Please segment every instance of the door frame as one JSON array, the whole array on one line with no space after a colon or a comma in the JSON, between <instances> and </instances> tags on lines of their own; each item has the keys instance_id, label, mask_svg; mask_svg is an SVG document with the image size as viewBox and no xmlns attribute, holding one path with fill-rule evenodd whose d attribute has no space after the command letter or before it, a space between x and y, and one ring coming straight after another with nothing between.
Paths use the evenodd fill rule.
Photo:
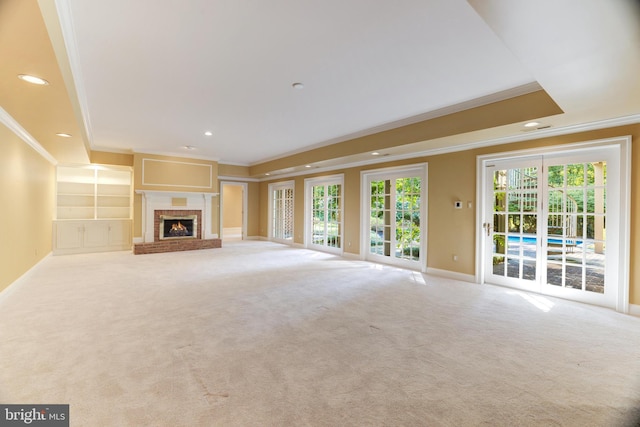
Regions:
<instances>
[{"instance_id":1,"label":"door frame","mask_svg":"<svg viewBox=\"0 0 640 427\"><path fill-rule=\"evenodd\" d=\"M219 230L220 238L224 239L224 213L223 215L224 209L223 210L224 200L224 187L227 185L239 186L242 187L242 232L241 239L246 241L247 237L247 217L248 195L248 183L243 182L229 181L220 181L220 191L219 226Z\"/></svg>"},{"instance_id":2,"label":"door frame","mask_svg":"<svg viewBox=\"0 0 640 427\"><path fill-rule=\"evenodd\" d=\"M475 277L476 283L485 284L485 278L484 259L486 255L485 250L485 233L483 227L486 195L486 166L490 161L515 159L528 156L558 154L571 154L572 150L594 148L611 147L617 149L620 160L620 168L618 172L620 179L620 201L618 218L614 218L619 223L619 238L617 242L619 255L617 264L608 268L618 268L618 288L615 311L629 313L630 247L631 167L631 136L625 136L617 137L576 143L480 155L476 157L476 246ZM608 245L617 243L611 241Z\"/></svg>"},{"instance_id":3,"label":"door frame","mask_svg":"<svg viewBox=\"0 0 640 427\"><path fill-rule=\"evenodd\" d=\"M383 168L372 170L361 171L360 182L361 187L360 194L361 210L360 208L361 217L360 222L361 226L360 233L360 259L375 262L368 257L370 246L370 181L374 178L395 178L401 175L408 174L408 176L417 176L421 178L420 228L420 253L419 262L411 261L392 263L394 265L410 269L418 269L423 273L427 272L428 228L428 163L419 163L400 166Z\"/></svg>"},{"instance_id":4,"label":"door frame","mask_svg":"<svg viewBox=\"0 0 640 427\"><path fill-rule=\"evenodd\" d=\"M289 180L283 181L268 183L268 216L267 235L268 240L290 245L294 245L294 235L291 236L291 239L282 239L274 237L273 228L273 193L275 189L290 188L292 189L294 211L293 216L295 219L295 180ZM294 233L295 231L295 225L294 227Z\"/></svg>"},{"instance_id":5,"label":"door frame","mask_svg":"<svg viewBox=\"0 0 640 427\"><path fill-rule=\"evenodd\" d=\"M345 200L344 181L344 174L336 174L332 175L309 178L304 179L305 191L304 216L305 220L304 225L304 247L312 249L334 253L341 255L344 253L344 204ZM336 248L318 245L313 245L312 232L312 200L313 198L312 187L318 185L330 185L332 184L339 184L341 187L340 225L340 247Z\"/></svg>"}]
</instances>

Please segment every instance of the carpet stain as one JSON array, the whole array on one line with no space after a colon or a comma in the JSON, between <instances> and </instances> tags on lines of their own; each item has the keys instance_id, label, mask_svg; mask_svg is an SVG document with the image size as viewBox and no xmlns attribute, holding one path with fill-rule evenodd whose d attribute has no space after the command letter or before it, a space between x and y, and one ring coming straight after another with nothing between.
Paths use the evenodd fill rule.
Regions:
<instances>
[{"instance_id":1,"label":"carpet stain","mask_svg":"<svg viewBox=\"0 0 640 427\"><path fill-rule=\"evenodd\" d=\"M218 404L225 400L225 399L229 397L229 393L212 393L207 391L204 395L205 398L210 405L213 405ZM201 384L206 390L206 385L205 387L201 382Z\"/></svg>"},{"instance_id":2,"label":"carpet stain","mask_svg":"<svg viewBox=\"0 0 640 427\"><path fill-rule=\"evenodd\" d=\"M184 354L191 350L192 345L190 344L177 348L176 347L176 352L188 368L189 372L194 380L202 391L202 395L209 405L217 405L224 402L229 397L229 393L223 392L218 392L210 391L206 383L198 373L197 370L190 361L187 354Z\"/></svg>"}]
</instances>

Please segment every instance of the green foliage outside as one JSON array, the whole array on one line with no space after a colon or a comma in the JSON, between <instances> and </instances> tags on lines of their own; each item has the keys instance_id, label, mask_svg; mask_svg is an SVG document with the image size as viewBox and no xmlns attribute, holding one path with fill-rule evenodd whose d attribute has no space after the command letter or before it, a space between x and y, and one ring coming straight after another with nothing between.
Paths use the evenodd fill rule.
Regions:
<instances>
[{"instance_id":1,"label":"green foliage outside","mask_svg":"<svg viewBox=\"0 0 640 427\"><path fill-rule=\"evenodd\" d=\"M415 178L401 178L395 180L395 210L396 250L403 254L402 258L419 260L420 234L420 201L421 179ZM370 220L371 230L370 243L372 247L383 245L385 240L384 229L391 229L390 218L386 217L390 214L391 179L371 182L371 216ZM386 240L391 240L389 235Z\"/></svg>"},{"instance_id":2,"label":"green foliage outside","mask_svg":"<svg viewBox=\"0 0 640 427\"><path fill-rule=\"evenodd\" d=\"M341 247L340 236L341 189L341 184L331 184L329 185L323 185L313 186L312 191L313 195L312 200L313 232L313 243L337 248Z\"/></svg>"},{"instance_id":3,"label":"green foliage outside","mask_svg":"<svg viewBox=\"0 0 640 427\"><path fill-rule=\"evenodd\" d=\"M562 227L568 219L562 217L568 214L575 215L576 228L581 236L586 221L586 237L593 238L594 234L594 213L605 213L605 192L607 165L603 163L601 168L591 163L577 163L565 165L554 165L547 168L548 197L546 205L550 215L548 225L550 234L562 234ZM498 214L494 219L494 230L498 232L512 231L535 234L538 226L536 215L506 215L510 212L527 212L537 210L533 207L529 208L526 204L525 196L537 188L537 172L533 169L516 169L510 170L511 176L507 177L505 170L496 171L493 178L494 182L494 211L498 213L505 213L505 216ZM597 204L599 198L602 202L602 207L598 209ZM505 192L509 186L510 193ZM559 213L554 218L554 212ZM510 194L509 201L506 194ZM598 172L602 175L599 179ZM525 188L520 191L520 186Z\"/></svg>"}]
</instances>

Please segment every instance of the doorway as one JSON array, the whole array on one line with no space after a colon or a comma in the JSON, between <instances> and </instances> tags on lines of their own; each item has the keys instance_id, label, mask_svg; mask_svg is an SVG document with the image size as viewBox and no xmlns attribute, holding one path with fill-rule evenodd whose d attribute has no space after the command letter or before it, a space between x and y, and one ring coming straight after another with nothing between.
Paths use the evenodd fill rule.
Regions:
<instances>
[{"instance_id":1,"label":"doorway","mask_svg":"<svg viewBox=\"0 0 640 427\"><path fill-rule=\"evenodd\" d=\"M294 235L294 211L295 201L294 197L295 191L295 181L287 181L270 184L268 188L269 194L269 239L281 243L292 244Z\"/></svg>"},{"instance_id":2,"label":"doorway","mask_svg":"<svg viewBox=\"0 0 640 427\"><path fill-rule=\"evenodd\" d=\"M247 218L246 217L247 193L247 183L227 182L221 182L221 199L222 203L221 210L221 238L225 241L242 240L246 239Z\"/></svg>"},{"instance_id":3,"label":"doorway","mask_svg":"<svg viewBox=\"0 0 640 427\"><path fill-rule=\"evenodd\" d=\"M420 271L426 271L427 180L427 164L413 166L392 168L363 172L361 177L362 211L361 250L366 260L390 264Z\"/></svg>"},{"instance_id":4,"label":"doorway","mask_svg":"<svg viewBox=\"0 0 640 427\"><path fill-rule=\"evenodd\" d=\"M629 183L623 152L628 148L622 141L577 146L569 151L565 148L537 153L527 153L498 157L487 156L479 161L481 191L480 232L480 281L613 308L623 311L628 309L628 243L628 199L627 194Z\"/></svg>"},{"instance_id":5,"label":"doorway","mask_svg":"<svg viewBox=\"0 0 640 427\"><path fill-rule=\"evenodd\" d=\"M313 249L342 254L343 250L343 206L344 194L343 185L344 179L342 174L333 176L305 179L305 217L307 221L305 225L305 238L306 246Z\"/></svg>"}]
</instances>

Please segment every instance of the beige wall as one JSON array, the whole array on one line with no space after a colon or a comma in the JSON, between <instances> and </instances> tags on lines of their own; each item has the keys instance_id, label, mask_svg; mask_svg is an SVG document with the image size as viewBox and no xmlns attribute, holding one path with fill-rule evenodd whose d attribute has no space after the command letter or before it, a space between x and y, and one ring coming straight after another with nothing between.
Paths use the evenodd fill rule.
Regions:
<instances>
[{"instance_id":1,"label":"beige wall","mask_svg":"<svg viewBox=\"0 0 640 427\"><path fill-rule=\"evenodd\" d=\"M249 167L245 166L231 165L219 163L219 177L249 177Z\"/></svg>"},{"instance_id":2,"label":"beige wall","mask_svg":"<svg viewBox=\"0 0 640 427\"><path fill-rule=\"evenodd\" d=\"M108 152L92 151L90 154L91 163L96 164L118 165L123 166L133 166L134 160L134 156L131 154L116 153Z\"/></svg>"},{"instance_id":3,"label":"beige wall","mask_svg":"<svg viewBox=\"0 0 640 427\"><path fill-rule=\"evenodd\" d=\"M52 249L52 225L55 185L55 167L3 125L0 124L0 144L2 155L0 159L0 204L0 224L2 224L2 232L0 238L0 290L4 289L50 253Z\"/></svg>"},{"instance_id":4,"label":"beige wall","mask_svg":"<svg viewBox=\"0 0 640 427\"><path fill-rule=\"evenodd\" d=\"M133 159L134 173L134 190L164 191L177 192L196 192L219 193L218 170L218 163L213 161L146 154L135 154ZM133 237L142 237L142 195L134 194L134 200ZM212 233L219 234L219 223L220 201L219 197L212 197L212 210L211 227Z\"/></svg>"},{"instance_id":5,"label":"beige wall","mask_svg":"<svg viewBox=\"0 0 640 427\"><path fill-rule=\"evenodd\" d=\"M636 141L640 141L640 124L613 128L477 149L379 164L363 167L332 171L325 174L344 173L345 200L344 211L345 253L360 254L360 171L427 162L428 166L428 247L427 267L471 275L475 275L475 253L476 159L478 155L553 145L581 142L614 137L631 135L634 142L632 152L632 171L630 300L632 304L640 304L640 219L638 215L640 207L640 185L638 185L640 165L640 147ZM303 243L304 215L304 179L321 174L295 177L295 243ZM260 184L260 236L267 237L268 181ZM454 200L462 200L463 210L453 209ZM453 262L454 253L459 258ZM471 208L466 207L468 202L472 203Z\"/></svg>"},{"instance_id":6,"label":"beige wall","mask_svg":"<svg viewBox=\"0 0 640 427\"><path fill-rule=\"evenodd\" d=\"M247 225L246 236L252 238L257 238L262 235L260 231L261 225L261 218L260 213L263 209L266 213L267 207L261 208L261 195L262 197L261 187L259 182L248 182L247 208Z\"/></svg>"},{"instance_id":7,"label":"beige wall","mask_svg":"<svg viewBox=\"0 0 640 427\"><path fill-rule=\"evenodd\" d=\"M241 185L223 184L223 198L222 202L223 220L223 228L234 227L242 227L242 206L243 202L242 197L243 193L243 189Z\"/></svg>"}]
</instances>

